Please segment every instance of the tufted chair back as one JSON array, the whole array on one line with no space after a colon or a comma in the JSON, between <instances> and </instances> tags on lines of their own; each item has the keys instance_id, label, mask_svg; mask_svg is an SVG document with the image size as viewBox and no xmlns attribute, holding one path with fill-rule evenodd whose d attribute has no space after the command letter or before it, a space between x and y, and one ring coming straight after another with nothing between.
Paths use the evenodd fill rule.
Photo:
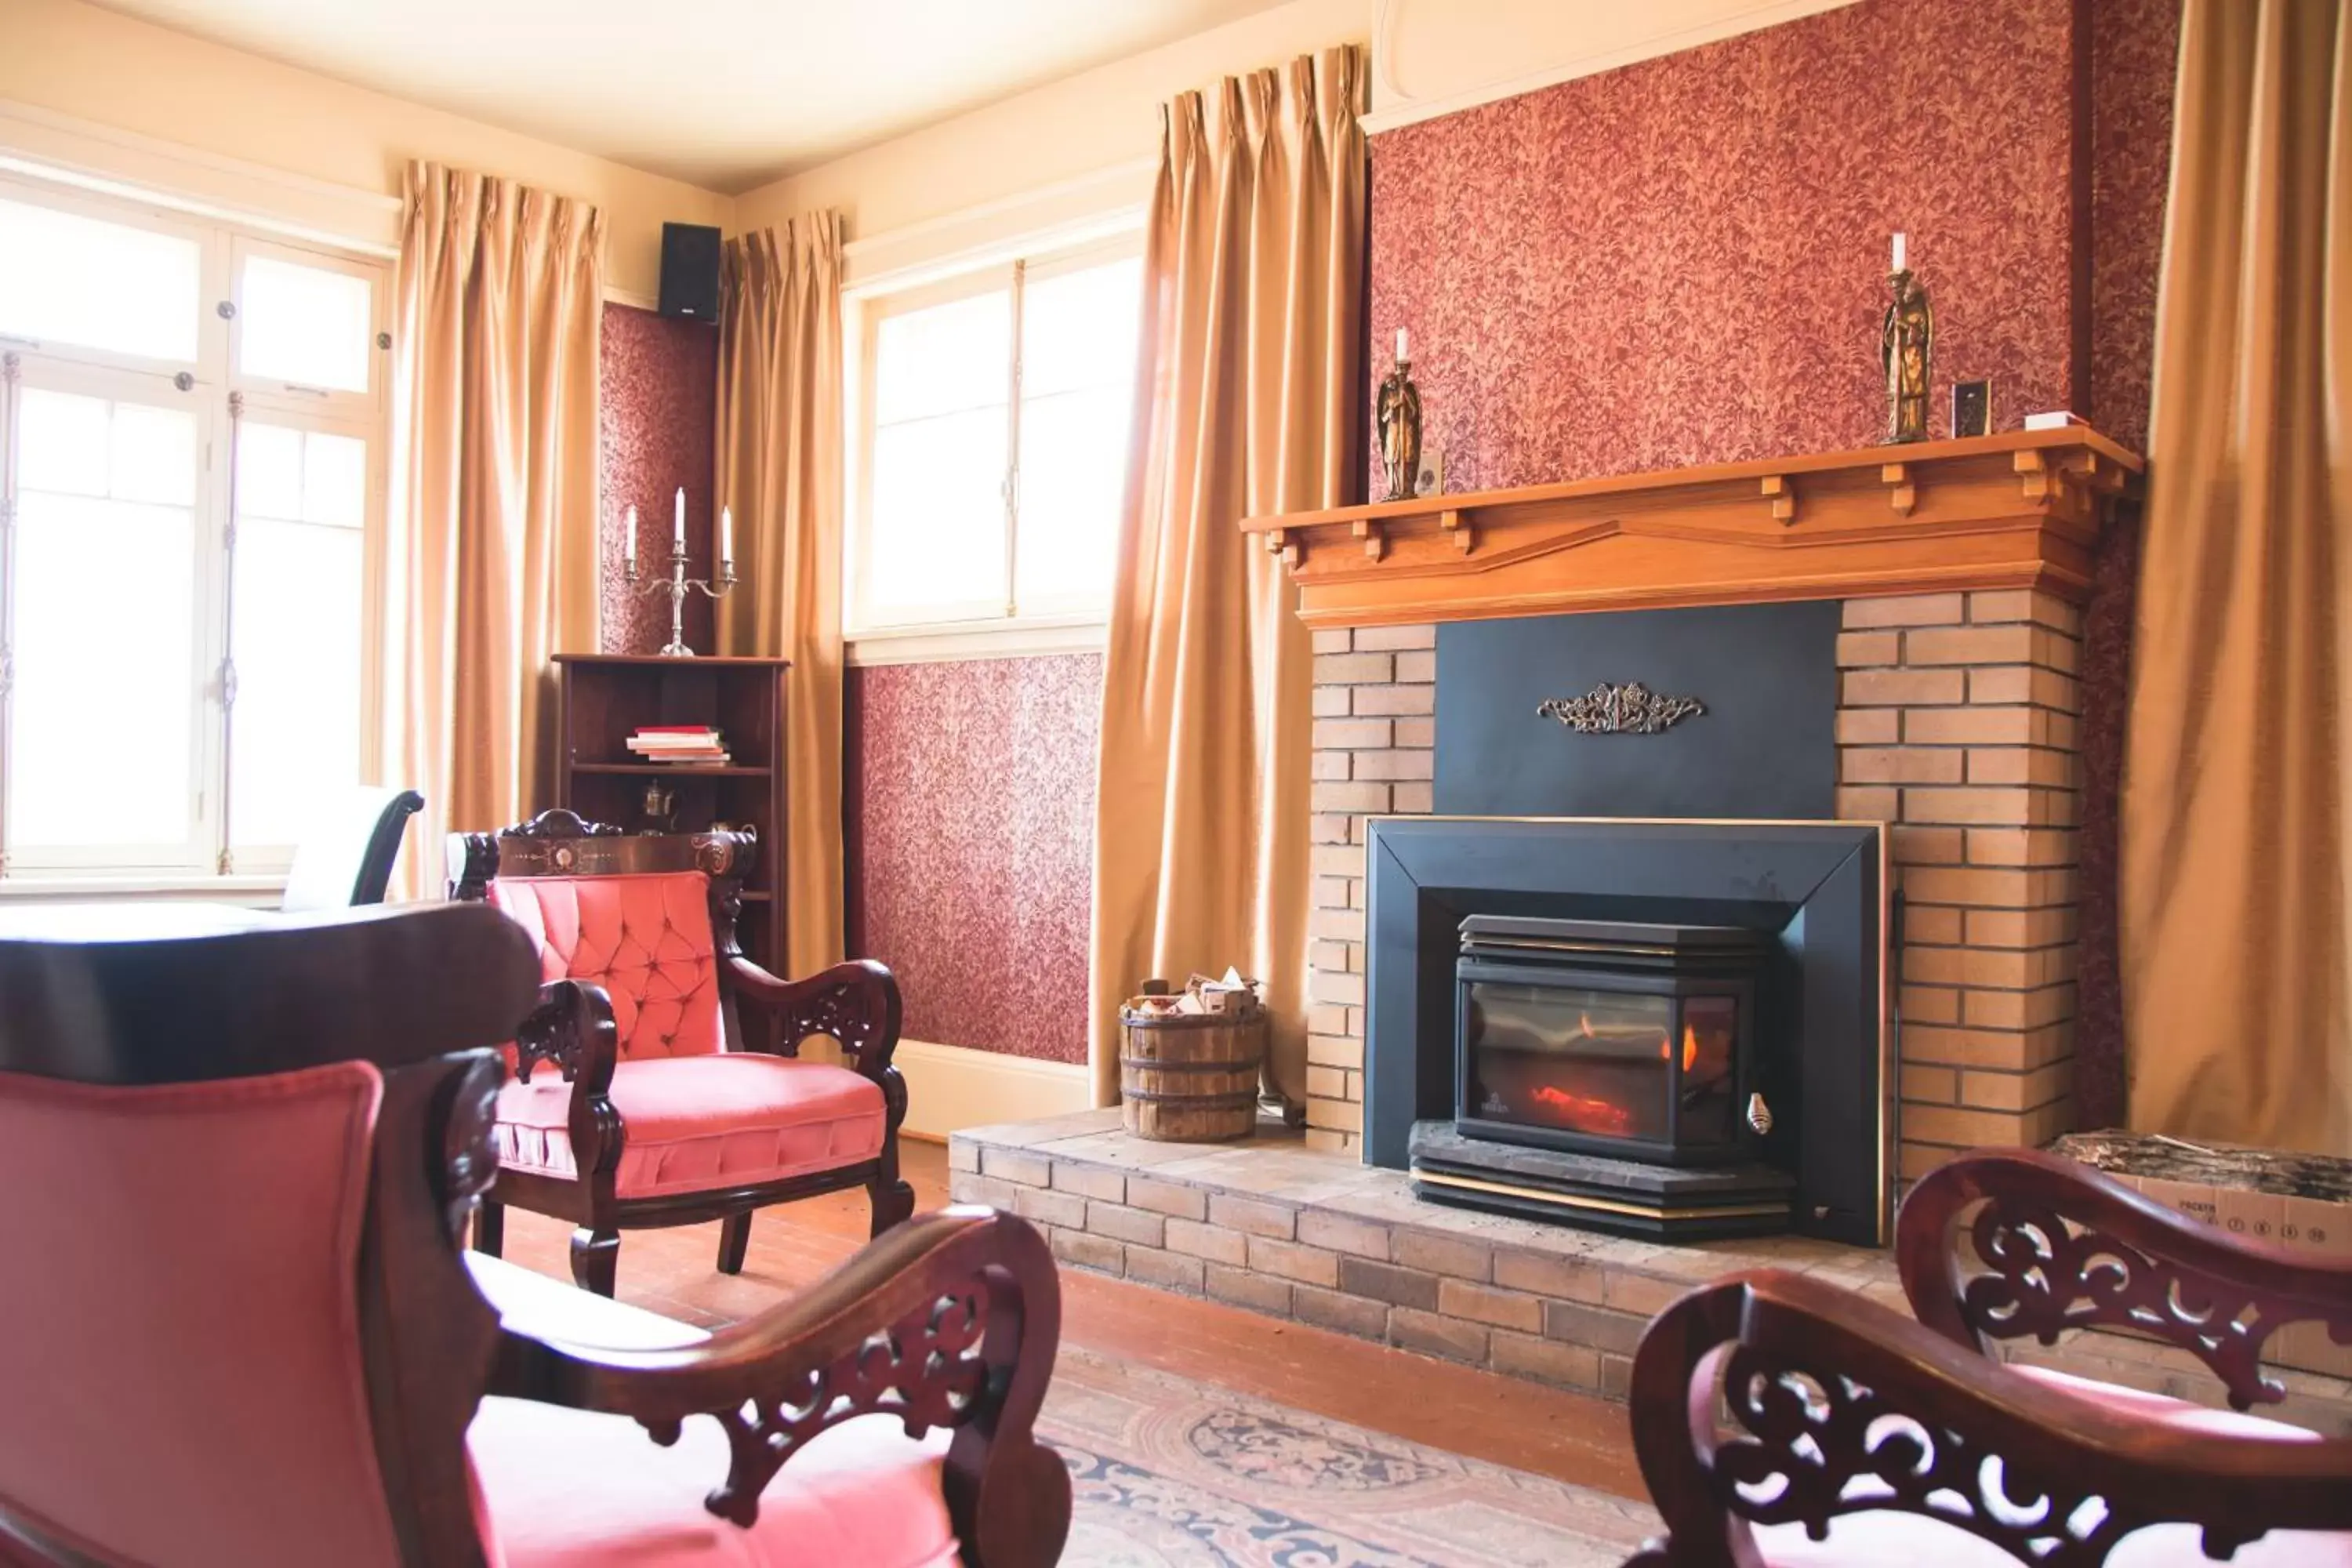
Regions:
<instances>
[{"instance_id":1,"label":"tufted chair back","mask_svg":"<svg viewBox=\"0 0 2352 1568\"><path fill-rule=\"evenodd\" d=\"M487 900L525 928L541 953L543 983L567 979L600 984L610 997L621 1060L709 1054L724 1049L719 994L717 953L709 906L710 879L698 869L632 875L499 878L488 884Z\"/></svg>"},{"instance_id":2,"label":"tufted chair back","mask_svg":"<svg viewBox=\"0 0 2352 1568\"><path fill-rule=\"evenodd\" d=\"M751 868L758 843L751 832L719 829L695 834L629 834L559 808L498 833L455 834L448 840L451 897L458 900L486 900L526 930L541 954L543 983L571 980L602 986L611 1002L619 1058L625 1061L715 1054L730 1048L719 979L721 957L736 952L733 921L742 879Z\"/></svg>"}]
</instances>

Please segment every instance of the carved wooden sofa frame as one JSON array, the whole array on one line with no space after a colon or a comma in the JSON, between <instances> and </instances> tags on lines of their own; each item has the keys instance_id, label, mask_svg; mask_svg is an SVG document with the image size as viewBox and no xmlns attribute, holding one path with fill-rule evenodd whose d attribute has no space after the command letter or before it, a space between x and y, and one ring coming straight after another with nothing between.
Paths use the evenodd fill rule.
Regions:
<instances>
[{"instance_id":1,"label":"carved wooden sofa frame","mask_svg":"<svg viewBox=\"0 0 2352 1568\"><path fill-rule=\"evenodd\" d=\"M2192 1353L2221 1379L2237 1410L2285 1397L2260 1366L2264 1339L2291 1321L2324 1321L2338 1342L2352 1344L2352 1261L2318 1259L2238 1238L2167 1209L2105 1176L2055 1155L2018 1150L1963 1155L1931 1173L1906 1197L1898 1226L1898 1264L1916 1321L1822 1279L1768 1269L1742 1273L1687 1294L1654 1321L1638 1348L1629 1391L1636 1455L1670 1534L1633 1559L1629 1568L1710 1568L1762 1562L1749 1527L1799 1524L1817 1542L1842 1515L1886 1510L1933 1517L2043 1568L2091 1568L2130 1532L2158 1524L2195 1525L2207 1555L2220 1560L2271 1531L2352 1531L2352 1440L2214 1433L2100 1403L2063 1383L2000 1364L1997 1343L2096 1327L2134 1331ZM1999 1486L1983 1462L1999 1458Z\"/></svg>"},{"instance_id":2,"label":"carved wooden sofa frame","mask_svg":"<svg viewBox=\"0 0 2352 1568\"><path fill-rule=\"evenodd\" d=\"M880 1088L886 1118L880 1150L873 1159L783 1180L677 1194L625 1200L614 1189L627 1131L609 1095L620 1055L611 1000L601 986L568 980L547 984L513 1041L520 1079L545 1063L573 1086L567 1129L579 1179L503 1168L481 1206L475 1245L494 1257L503 1250L503 1208L509 1205L574 1222L570 1260L576 1283L609 1298L614 1290L620 1230L723 1221L717 1267L732 1275L743 1268L753 1212L762 1207L862 1185L868 1193L876 1237L909 1217L914 1192L900 1175L897 1138L908 1104L904 1079L892 1061L902 1022L901 998L890 971L870 959L840 963L803 980L780 980L744 956L737 934L743 885L759 847L749 831L715 831L686 835L633 835L557 808L522 825L490 833L451 834L449 897L456 901L481 901L494 878L616 876L698 869L709 879L709 910L717 959L724 1047L795 1057L807 1037L823 1034L837 1041L847 1067ZM760 1026L747 1031L741 1015L747 1007Z\"/></svg>"}]
</instances>

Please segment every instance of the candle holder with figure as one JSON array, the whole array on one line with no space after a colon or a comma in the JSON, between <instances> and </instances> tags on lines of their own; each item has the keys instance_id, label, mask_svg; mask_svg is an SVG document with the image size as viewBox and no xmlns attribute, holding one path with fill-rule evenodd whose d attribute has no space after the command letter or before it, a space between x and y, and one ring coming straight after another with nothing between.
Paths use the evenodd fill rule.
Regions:
<instances>
[{"instance_id":1,"label":"candle holder with figure","mask_svg":"<svg viewBox=\"0 0 2352 1568\"><path fill-rule=\"evenodd\" d=\"M1411 379L1407 332L1401 328L1397 333L1395 367L1378 390L1375 412L1385 491L1381 500L1394 500L1412 498L1419 474L1422 439L1422 409L1419 391Z\"/></svg>"},{"instance_id":2,"label":"candle holder with figure","mask_svg":"<svg viewBox=\"0 0 2352 1568\"><path fill-rule=\"evenodd\" d=\"M661 657L693 658L683 636L683 606L691 592L698 590L716 602L736 584L731 549L731 515L722 508L719 529L719 565L715 577L691 580L687 574L688 560L683 488L677 490L674 531L667 576L641 583L637 557L635 508L628 509L625 532L625 580L640 595L668 594L673 609L669 642L659 650Z\"/></svg>"},{"instance_id":3,"label":"candle holder with figure","mask_svg":"<svg viewBox=\"0 0 2352 1568\"><path fill-rule=\"evenodd\" d=\"M1882 318L1881 362L1888 399L1888 443L1905 443L1927 440L1934 332L1933 313L1925 289L1906 264L1906 236L1898 231L1893 237L1889 281L1894 299Z\"/></svg>"}]
</instances>

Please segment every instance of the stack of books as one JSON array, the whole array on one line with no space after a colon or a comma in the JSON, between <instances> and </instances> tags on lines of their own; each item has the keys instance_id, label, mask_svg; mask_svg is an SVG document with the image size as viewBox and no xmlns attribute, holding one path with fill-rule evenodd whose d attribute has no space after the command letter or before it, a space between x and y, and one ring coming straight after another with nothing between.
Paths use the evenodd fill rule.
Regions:
<instances>
[{"instance_id":1,"label":"stack of books","mask_svg":"<svg viewBox=\"0 0 2352 1568\"><path fill-rule=\"evenodd\" d=\"M629 751L647 760L663 763L705 765L724 765L731 760L719 730L704 725L682 725L675 726L641 726L625 742Z\"/></svg>"}]
</instances>

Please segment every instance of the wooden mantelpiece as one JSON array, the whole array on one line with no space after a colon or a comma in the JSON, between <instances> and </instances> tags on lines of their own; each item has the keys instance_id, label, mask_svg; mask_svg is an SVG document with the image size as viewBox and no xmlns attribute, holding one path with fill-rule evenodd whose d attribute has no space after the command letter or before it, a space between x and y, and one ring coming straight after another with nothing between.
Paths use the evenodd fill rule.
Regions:
<instances>
[{"instance_id":1,"label":"wooden mantelpiece","mask_svg":"<svg viewBox=\"0 0 2352 1568\"><path fill-rule=\"evenodd\" d=\"M1249 519L1241 526L1285 559L1299 585L1301 618L1319 626L1389 625L1565 612L2035 587L2077 602L2087 595L2092 550L2109 508L2139 489L2143 459L2086 427L2073 427L1620 476Z\"/></svg>"}]
</instances>

